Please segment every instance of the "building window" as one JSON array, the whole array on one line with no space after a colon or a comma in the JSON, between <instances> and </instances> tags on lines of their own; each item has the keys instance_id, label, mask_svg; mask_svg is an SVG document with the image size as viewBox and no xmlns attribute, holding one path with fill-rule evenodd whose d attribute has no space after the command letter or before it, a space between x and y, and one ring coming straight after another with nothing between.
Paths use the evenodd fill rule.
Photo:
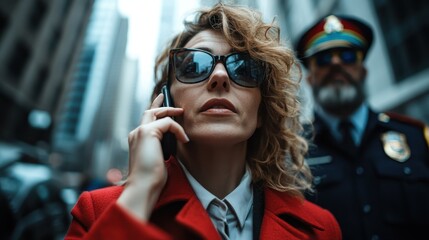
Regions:
<instances>
[{"instance_id":1,"label":"building window","mask_svg":"<svg viewBox=\"0 0 429 240\"><path fill-rule=\"evenodd\" d=\"M44 18L47 8L47 7L45 2L41 0L36 0L38 1L34 1L34 4L32 9L30 10L32 11L29 16L29 19L30 29L36 32Z\"/></svg>"},{"instance_id":2,"label":"building window","mask_svg":"<svg viewBox=\"0 0 429 240\"><path fill-rule=\"evenodd\" d=\"M51 109L55 112L58 108L59 104L61 101L61 96L63 92L62 85L58 85L55 90L52 98L50 102L51 103L50 108Z\"/></svg>"},{"instance_id":3,"label":"building window","mask_svg":"<svg viewBox=\"0 0 429 240\"><path fill-rule=\"evenodd\" d=\"M20 0L1 0L0 3L0 9L7 13L8 14L12 15L15 9L15 6L20 3Z\"/></svg>"},{"instance_id":4,"label":"building window","mask_svg":"<svg viewBox=\"0 0 429 240\"><path fill-rule=\"evenodd\" d=\"M43 91L44 87L48 77L48 71L47 67L42 67L39 71L36 80L32 89L33 92L32 93L33 97L37 100L40 96Z\"/></svg>"},{"instance_id":5,"label":"building window","mask_svg":"<svg viewBox=\"0 0 429 240\"><path fill-rule=\"evenodd\" d=\"M61 15L63 16L67 16L69 11L71 8L71 6L72 0L66 0L62 2L63 6L62 4L61 14L62 13ZM89 2L91 2L90 0Z\"/></svg>"},{"instance_id":6,"label":"building window","mask_svg":"<svg viewBox=\"0 0 429 240\"><path fill-rule=\"evenodd\" d=\"M12 107L14 107L14 104L10 98L3 94L0 94L0 108L2 112L3 117L0 118L0 138L4 138L5 136L4 137L7 127L6 125L8 118L4 116L8 116L10 111L11 111Z\"/></svg>"},{"instance_id":7,"label":"building window","mask_svg":"<svg viewBox=\"0 0 429 240\"><path fill-rule=\"evenodd\" d=\"M15 85L18 85L21 76L28 62L31 53L29 48L24 42L20 41L18 41L15 46L13 51L10 52L9 60L7 65L8 69L9 77L10 75L11 79Z\"/></svg>"},{"instance_id":8,"label":"building window","mask_svg":"<svg viewBox=\"0 0 429 240\"><path fill-rule=\"evenodd\" d=\"M9 23L8 24L9 19L0 11L0 43L2 40L2 38L7 27Z\"/></svg>"},{"instance_id":9,"label":"building window","mask_svg":"<svg viewBox=\"0 0 429 240\"><path fill-rule=\"evenodd\" d=\"M62 33L60 29L56 28L57 29L52 30L49 41L47 41L48 45L47 44L48 54L51 55L57 50L58 44L60 41L61 35Z\"/></svg>"},{"instance_id":10,"label":"building window","mask_svg":"<svg viewBox=\"0 0 429 240\"><path fill-rule=\"evenodd\" d=\"M373 3L378 16L380 25L384 36L385 42L392 66L396 82L400 82L413 75L429 67L429 59L426 53L429 52L429 46L427 43L429 40L429 17L429 1L419 0L410 2L406 0L389 1L381 0L374 0Z\"/></svg>"}]
</instances>

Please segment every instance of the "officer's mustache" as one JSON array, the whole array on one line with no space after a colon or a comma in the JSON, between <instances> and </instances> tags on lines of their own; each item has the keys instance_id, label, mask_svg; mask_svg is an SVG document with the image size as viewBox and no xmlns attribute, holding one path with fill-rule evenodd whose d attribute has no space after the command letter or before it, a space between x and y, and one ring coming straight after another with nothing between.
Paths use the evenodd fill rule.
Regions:
<instances>
[{"instance_id":1,"label":"officer's mustache","mask_svg":"<svg viewBox=\"0 0 429 240\"><path fill-rule=\"evenodd\" d=\"M343 75L347 82L352 85L354 86L358 86L359 84L351 75L340 66L336 65L335 65L331 67L329 72L328 73L321 81L320 86L325 86L330 84L335 80L334 77L334 76L339 74Z\"/></svg>"}]
</instances>

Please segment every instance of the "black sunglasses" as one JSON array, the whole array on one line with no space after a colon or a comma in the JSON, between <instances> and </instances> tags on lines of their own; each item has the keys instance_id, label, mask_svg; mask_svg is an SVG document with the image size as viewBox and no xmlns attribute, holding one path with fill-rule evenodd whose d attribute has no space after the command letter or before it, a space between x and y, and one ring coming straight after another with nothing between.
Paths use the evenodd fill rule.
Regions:
<instances>
[{"instance_id":1,"label":"black sunglasses","mask_svg":"<svg viewBox=\"0 0 429 240\"><path fill-rule=\"evenodd\" d=\"M332 59L335 55L339 57L343 64L352 64L357 63L357 62L362 60L362 52L356 49L346 48L343 49L329 50L318 53L313 56L317 65L321 67L326 66L332 63Z\"/></svg>"},{"instance_id":2,"label":"black sunglasses","mask_svg":"<svg viewBox=\"0 0 429 240\"><path fill-rule=\"evenodd\" d=\"M206 50L198 49L181 48L170 50L169 59L169 71L175 70L174 71L176 79L181 82L191 84L203 81L209 78L218 62L221 62L225 67L229 77L234 83L244 87L258 87L264 79L265 69L261 61L258 61L251 58L249 54L243 53L232 53L224 56L214 55Z\"/></svg>"}]
</instances>

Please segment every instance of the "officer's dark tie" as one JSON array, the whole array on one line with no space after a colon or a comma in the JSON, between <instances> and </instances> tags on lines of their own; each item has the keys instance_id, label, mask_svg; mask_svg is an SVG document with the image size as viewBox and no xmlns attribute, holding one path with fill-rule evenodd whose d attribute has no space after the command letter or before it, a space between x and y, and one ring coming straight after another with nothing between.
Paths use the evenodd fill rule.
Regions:
<instances>
[{"instance_id":1,"label":"officer's dark tie","mask_svg":"<svg viewBox=\"0 0 429 240\"><path fill-rule=\"evenodd\" d=\"M356 145L352 137L351 132L354 127L354 125L348 120L344 120L340 122L338 127L342 137L342 140L341 145L343 145L346 150L350 153L355 153L357 150Z\"/></svg>"}]
</instances>

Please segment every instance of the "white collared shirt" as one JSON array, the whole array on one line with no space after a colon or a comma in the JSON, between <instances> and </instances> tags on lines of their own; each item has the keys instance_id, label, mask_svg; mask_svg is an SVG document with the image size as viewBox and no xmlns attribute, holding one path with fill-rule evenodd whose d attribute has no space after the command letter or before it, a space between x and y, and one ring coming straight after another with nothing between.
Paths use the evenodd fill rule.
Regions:
<instances>
[{"instance_id":1,"label":"white collared shirt","mask_svg":"<svg viewBox=\"0 0 429 240\"><path fill-rule=\"evenodd\" d=\"M246 170L241 180L239 185L223 199L218 199L221 201L227 201L229 209L235 217L235 221L229 221L228 220L229 238L232 239L252 239L253 221L253 213L252 209L253 205L253 192L250 171L246 166ZM179 161L180 164L190 184L206 211L213 199L217 198L217 197L204 188L189 172L183 164ZM231 216L227 218L231 220Z\"/></svg>"}]
</instances>

